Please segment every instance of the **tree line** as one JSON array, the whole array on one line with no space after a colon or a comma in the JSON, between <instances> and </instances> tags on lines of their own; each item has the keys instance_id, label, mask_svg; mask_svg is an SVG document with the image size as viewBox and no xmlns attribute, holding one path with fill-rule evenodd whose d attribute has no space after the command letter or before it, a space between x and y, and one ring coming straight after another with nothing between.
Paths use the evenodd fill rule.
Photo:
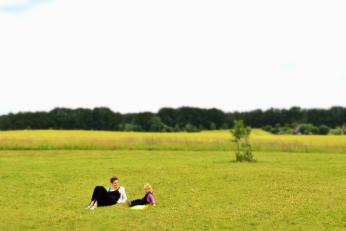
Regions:
<instances>
[{"instance_id":1,"label":"tree line","mask_svg":"<svg viewBox=\"0 0 346 231\"><path fill-rule=\"evenodd\" d=\"M72 130L76 129L89 130L132 131L170 132L179 131L186 131L193 132L203 130L215 130L233 128L235 120L243 120L246 125L255 128L277 129L288 127L293 129L300 124L307 124L315 126L326 126L329 128L343 127L346 122L346 107L332 107L328 109L303 109L299 107L293 107L289 109L277 109L273 108L266 110L259 109L246 112L224 112L216 108L206 109L191 107L169 108L168 107L162 108L156 113L149 112L129 113L123 114L113 111L106 107L98 107L93 109L80 108L76 109L62 108L56 108L48 112L27 112L11 113L0 116L0 130L44 129L65 129Z\"/></svg>"}]
</instances>

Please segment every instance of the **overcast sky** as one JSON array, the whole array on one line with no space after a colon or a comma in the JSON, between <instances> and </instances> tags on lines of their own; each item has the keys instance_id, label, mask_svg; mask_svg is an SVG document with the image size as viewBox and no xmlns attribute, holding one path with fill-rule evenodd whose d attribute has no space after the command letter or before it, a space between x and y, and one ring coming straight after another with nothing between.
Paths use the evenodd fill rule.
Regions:
<instances>
[{"instance_id":1,"label":"overcast sky","mask_svg":"<svg viewBox=\"0 0 346 231\"><path fill-rule=\"evenodd\" d=\"M226 111L277 108L288 108L292 106L327 108L335 105L346 106L346 0L224 0L121 0L0 0L0 114L22 111L50 110L57 106L69 108L106 106L115 111L123 112L156 111L162 107L196 106L206 108L215 107Z\"/></svg>"}]
</instances>

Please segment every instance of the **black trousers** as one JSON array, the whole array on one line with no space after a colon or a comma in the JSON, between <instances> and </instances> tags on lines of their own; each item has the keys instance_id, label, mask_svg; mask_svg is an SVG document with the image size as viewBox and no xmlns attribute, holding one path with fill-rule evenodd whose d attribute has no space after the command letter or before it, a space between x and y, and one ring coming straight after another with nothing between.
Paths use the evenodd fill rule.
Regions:
<instances>
[{"instance_id":1,"label":"black trousers","mask_svg":"<svg viewBox=\"0 0 346 231\"><path fill-rule=\"evenodd\" d=\"M146 197L145 197L141 199L138 199L131 201L130 206L129 204L130 207L138 205L144 205L148 204L147 199L146 201Z\"/></svg>"},{"instance_id":2,"label":"black trousers","mask_svg":"<svg viewBox=\"0 0 346 231\"><path fill-rule=\"evenodd\" d=\"M98 206L103 206L112 205L116 204L119 198L120 198L120 194L118 191L118 190L110 192L109 192L102 186L96 186L94 189L91 200L92 201L96 200L98 204Z\"/></svg>"}]
</instances>

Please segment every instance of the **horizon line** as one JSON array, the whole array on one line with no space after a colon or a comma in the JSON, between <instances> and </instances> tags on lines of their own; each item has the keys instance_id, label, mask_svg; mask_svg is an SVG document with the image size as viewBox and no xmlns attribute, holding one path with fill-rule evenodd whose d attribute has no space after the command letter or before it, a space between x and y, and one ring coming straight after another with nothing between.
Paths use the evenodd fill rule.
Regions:
<instances>
[{"instance_id":1,"label":"horizon line","mask_svg":"<svg viewBox=\"0 0 346 231\"><path fill-rule=\"evenodd\" d=\"M145 113L149 112L154 114L158 113L160 109L167 108L174 109L176 110L182 108L192 108L205 110L209 110L214 109L219 110L225 113L234 113L238 112L243 113L255 111L259 110L263 111L267 111L272 109L277 110L289 110L293 108L298 108L302 110L329 110L333 108L346 108L346 106L336 105L331 106L327 107L304 107L296 105L295 106L285 107L274 107L274 106L266 108L258 108L246 110L230 110L232 111L225 110L215 107L208 107L188 106L185 105L176 107L165 106L161 107L154 112L150 110L142 110L134 112L133 111L129 112L122 112L118 110L114 110L113 108L106 106L84 107L75 107L57 106L51 109L47 110L26 110L10 111L6 113L0 113L0 116L12 114L25 113L49 112L57 108L74 110L81 109L87 109L92 110L96 108L107 108L111 110L111 111L115 113L126 114L132 114Z\"/></svg>"}]
</instances>

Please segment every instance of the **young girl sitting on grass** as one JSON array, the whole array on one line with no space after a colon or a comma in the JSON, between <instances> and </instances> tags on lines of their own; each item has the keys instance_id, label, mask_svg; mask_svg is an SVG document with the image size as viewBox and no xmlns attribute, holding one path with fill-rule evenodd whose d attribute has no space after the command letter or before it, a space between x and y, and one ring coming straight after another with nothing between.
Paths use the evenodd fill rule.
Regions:
<instances>
[{"instance_id":1,"label":"young girl sitting on grass","mask_svg":"<svg viewBox=\"0 0 346 231\"><path fill-rule=\"evenodd\" d=\"M148 183L144 185L144 190L146 194L145 195L142 199L137 199L130 202L129 201L129 206L131 207L139 205L145 205L149 204L155 206L156 206L156 202L152 192L152 186Z\"/></svg>"}]
</instances>

